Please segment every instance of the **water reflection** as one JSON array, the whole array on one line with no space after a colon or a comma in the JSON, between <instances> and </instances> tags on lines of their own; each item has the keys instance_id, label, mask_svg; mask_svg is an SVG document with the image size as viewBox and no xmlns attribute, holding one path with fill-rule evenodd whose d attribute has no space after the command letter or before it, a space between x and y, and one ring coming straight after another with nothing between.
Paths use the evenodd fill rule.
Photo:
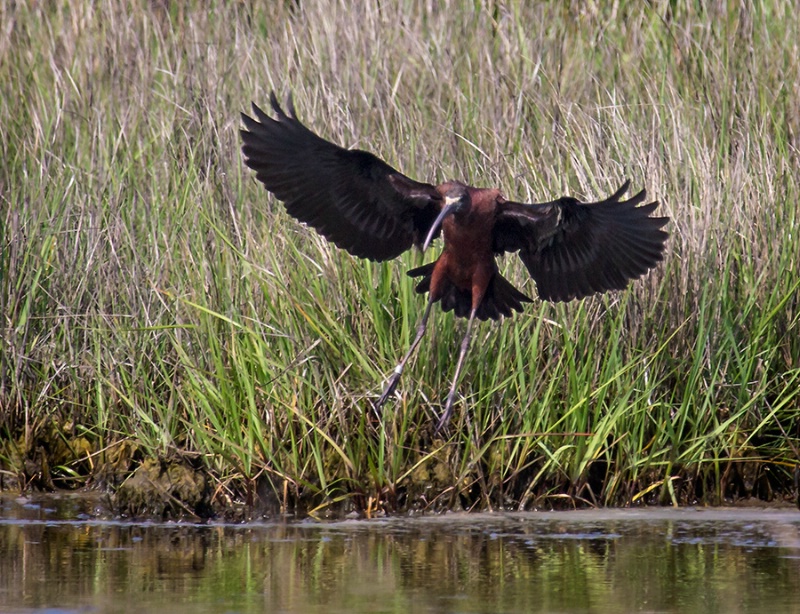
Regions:
<instances>
[{"instance_id":1,"label":"water reflection","mask_svg":"<svg viewBox=\"0 0 800 614\"><path fill-rule=\"evenodd\" d=\"M110 612L138 611L245 612L795 612L800 612L800 513L787 511L708 511L682 510L606 511L479 515L330 523L282 523L235 525L131 524L94 519L91 510L75 521L76 509L65 512L61 503L50 505L2 499L0 511L0 611L31 611L53 608Z\"/></svg>"}]
</instances>

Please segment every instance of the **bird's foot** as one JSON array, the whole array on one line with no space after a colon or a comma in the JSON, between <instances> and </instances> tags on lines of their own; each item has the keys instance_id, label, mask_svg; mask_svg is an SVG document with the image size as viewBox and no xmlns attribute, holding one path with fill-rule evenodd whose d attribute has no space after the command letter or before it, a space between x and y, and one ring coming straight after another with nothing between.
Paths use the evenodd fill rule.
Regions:
<instances>
[{"instance_id":1,"label":"bird's foot","mask_svg":"<svg viewBox=\"0 0 800 614\"><path fill-rule=\"evenodd\" d=\"M400 379L402 372L402 367L397 366L390 377L388 382L382 394L378 400L374 405L375 412L379 414L382 407L389 398L394 392Z\"/></svg>"},{"instance_id":2,"label":"bird's foot","mask_svg":"<svg viewBox=\"0 0 800 614\"><path fill-rule=\"evenodd\" d=\"M455 397L455 392L453 390L448 396L443 413L440 418L434 431L434 435L438 435L448 425L453 413Z\"/></svg>"}]
</instances>

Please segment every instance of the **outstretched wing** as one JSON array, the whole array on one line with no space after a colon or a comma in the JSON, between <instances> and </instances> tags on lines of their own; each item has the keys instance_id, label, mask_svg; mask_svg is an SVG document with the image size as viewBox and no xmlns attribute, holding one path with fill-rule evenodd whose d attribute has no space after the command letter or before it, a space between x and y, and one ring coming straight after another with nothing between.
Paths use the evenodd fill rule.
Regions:
<instances>
[{"instance_id":1,"label":"outstretched wing","mask_svg":"<svg viewBox=\"0 0 800 614\"><path fill-rule=\"evenodd\" d=\"M666 217L650 217L659 204L655 202L639 206L647 197L644 190L627 200L620 200L630 185L628 181L608 199L592 203L583 203L573 198L562 198L548 203L526 204L506 201L501 204L494 230L493 246L496 253L517 251L536 284L540 298L551 301L566 301L599 292L622 289L632 280L644 274L662 259L668 233L662 229L670 219Z\"/></svg>"},{"instance_id":2,"label":"outstretched wing","mask_svg":"<svg viewBox=\"0 0 800 614\"><path fill-rule=\"evenodd\" d=\"M279 199L283 201L289 214L314 228L327 239L356 256L381 261L395 257L415 244L420 246L440 209L440 197L432 185L415 181L402 174L369 152L345 149L321 138L304 126L297 118L291 99L288 100L288 116L279 105L273 92L270 101L275 117L270 117L253 103L255 119L243 113L242 118L245 128L241 130L245 163L256 172L257 179Z\"/></svg>"}]
</instances>

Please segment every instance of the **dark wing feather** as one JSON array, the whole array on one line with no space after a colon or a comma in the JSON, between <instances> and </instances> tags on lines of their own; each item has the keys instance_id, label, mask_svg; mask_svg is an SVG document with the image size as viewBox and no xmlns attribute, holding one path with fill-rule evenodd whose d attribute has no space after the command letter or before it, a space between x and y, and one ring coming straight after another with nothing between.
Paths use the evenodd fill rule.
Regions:
<instances>
[{"instance_id":1,"label":"dark wing feather","mask_svg":"<svg viewBox=\"0 0 800 614\"><path fill-rule=\"evenodd\" d=\"M245 163L256 172L257 179L279 199L283 201L289 214L314 228L327 239L356 256L381 261L395 257L415 244L421 244L440 209L440 197L433 186L411 180L369 152L345 149L321 138L304 126L297 118L290 98L288 116L280 107L273 92L270 99L275 118L270 117L253 103L254 118L242 113L245 128L241 130Z\"/></svg>"},{"instance_id":2,"label":"dark wing feather","mask_svg":"<svg viewBox=\"0 0 800 614\"><path fill-rule=\"evenodd\" d=\"M494 231L493 244L496 253L517 251L535 282L541 299L552 301L566 301L600 292L625 288L629 281L639 277L655 266L662 258L668 233L661 229L670 219L666 217L650 217L659 204L655 202L639 206L647 196L644 190L627 200L620 199L630 185L627 181L618 191L605 200L593 203L582 203L573 198L563 198L549 203L527 204L506 201L501 205Z\"/></svg>"}]
</instances>

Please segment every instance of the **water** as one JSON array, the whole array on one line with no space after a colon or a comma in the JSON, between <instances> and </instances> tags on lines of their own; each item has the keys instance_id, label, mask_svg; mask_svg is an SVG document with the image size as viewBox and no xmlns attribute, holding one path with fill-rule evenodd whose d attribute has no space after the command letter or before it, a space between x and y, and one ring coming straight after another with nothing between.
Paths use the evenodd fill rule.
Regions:
<instances>
[{"instance_id":1,"label":"water","mask_svg":"<svg viewBox=\"0 0 800 614\"><path fill-rule=\"evenodd\" d=\"M166 523L130 523L101 520L85 498L28 500L0 497L0 612L280 612L284 613L435 612L721 612L800 612L800 512L789 509L666 509L448 515L422 518L331 522L275 522L238 525Z\"/></svg>"}]
</instances>

